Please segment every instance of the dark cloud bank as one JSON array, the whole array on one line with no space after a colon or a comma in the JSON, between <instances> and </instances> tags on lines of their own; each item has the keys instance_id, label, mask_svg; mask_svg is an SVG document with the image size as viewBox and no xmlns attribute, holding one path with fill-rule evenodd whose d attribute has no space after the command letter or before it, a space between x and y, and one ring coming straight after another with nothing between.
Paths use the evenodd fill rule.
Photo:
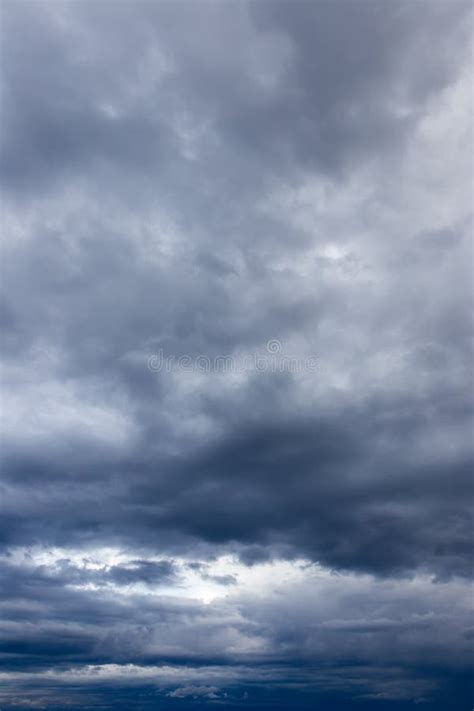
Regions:
<instances>
[{"instance_id":1,"label":"dark cloud bank","mask_svg":"<svg viewBox=\"0 0 474 711\"><path fill-rule=\"evenodd\" d=\"M323 0L228 2L5 2L1 4L2 118L2 411L1 550L0 707L14 709L394 709L471 709L470 676L474 632L469 592L472 567L472 456L471 277L472 21L470 3L453 1ZM202 372L198 358L241 357L262 353L267 367ZM290 358L316 357L316 372L273 367L268 344L271 340ZM156 353L188 358L188 367L159 370L148 367Z\"/></svg>"}]
</instances>

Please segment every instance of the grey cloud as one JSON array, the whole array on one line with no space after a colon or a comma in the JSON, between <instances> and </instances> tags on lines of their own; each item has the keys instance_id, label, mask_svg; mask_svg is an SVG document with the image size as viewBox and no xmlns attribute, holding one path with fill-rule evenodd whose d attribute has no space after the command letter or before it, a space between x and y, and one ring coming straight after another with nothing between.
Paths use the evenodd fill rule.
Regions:
<instances>
[{"instance_id":1,"label":"grey cloud","mask_svg":"<svg viewBox=\"0 0 474 711\"><path fill-rule=\"evenodd\" d=\"M2 460L0 540L5 556L3 660L22 678L11 677L1 708L74 704L80 707L177 708L223 701L228 708L274 706L279 688L281 708L406 707L415 700L445 710L457 685L463 704L467 698L465 654L469 631L464 611L442 597L472 574L472 341L466 305L472 298L470 160L470 4L463 2L229 2L18 3L7 0L2 6L2 223L0 321L2 328ZM339 607L313 606L314 587L242 599L240 575L211 571L219 555L236 556L250 577L272 560L318 562L339 576L370 574L370 584L347 594L327 588ZM264 354L269 340L280 342L283 356L317 359L317 372L155 372L147 366L156 353L191 359ZM119 666L120 702L106 682L82 691L63 674L106 664ZM207 606L162 592L171 586L180 592L184 572L221 589L224 600ZM67 547L87 552L111 545L127 551L128 562L93 568L68 559ZM64 560L56 566L13 563L18 549L65 547ZM169 678L160 688L126 670L128 663L144 669L169 664L175 676L192 667L187 678ZM409 594L403 586L423 574L434 580ZM218 699L183 692L216 688Z\"/></svg>"},{"instance_id":2,"label":"grey cloud","mask_svg":"<svg viewBox=\"0 0 474 711\"><path fill-rule=\"evenodd\" d=\"M11 186L70 179L81 173L100 179L112 177L112 165L122 169L119 176L133 191L133 182L122 175L125 167L142 184L141 175L153 176L163 190L183 192L201 178L206 186L216 177L229 196L237 189L248 202L250 185L257 186L270 168L270 174L317 167L326 172L399 142L413 126L413 119L402 118L394 109L400 104L412 111L415 119L427 98L450 81L466 39L467 2L448 6L405 3L383 9L368 1L357 5L340 0L336 3L260 3L256 5L237 2L224 9L210 3L172 5L124 4L111 16L105 7L82 4L63 8L51 2L42 12L36 4L6 5L4 54L7 64L4 177ZM178 121L186 120L181 132L205 126L197 138L199 160L197 166L184 158ZM41 84L36 81L35 68L42 63ZM187 171L192 181L176 169L176 161ZM191 25L201 26L201 33L190 32ZM430 51L434 37L439 51Z\"/></svg>"},{"instance_id":3,"label":"grey cloud","mask_svg":"<svg viewBox=\"0 0 474 711\"><path fill-rule=\"evenodd\" d=\"M30 700L37 694L69 698L70 693L93 690L104 703L112 686L131 694L139 708L148 708L139 693L142 687L169 698L185 697L183 689L201 689L185 696L206 696L205 689L233 704L246 693L250 703L258 704L264 688L276 707L286 707L271 690L273 683L284 696L287 690L304 704L305 690L313 700L327 694L327 704L374 697L413 702L425 696L436 709L450 689L450 668L460 682L467 670L470 643L465 632L469 627L469 586L459 581L435 584L427 579L381 582L369 577L329 575L306 569L308 577L297 583L282 581L255 597L239 591L210 605L152 595L133 594L121 599L104 589L71 589L66 576L61 581L47 565L33 571L11 564L5 568L7 588L0 603L2 609L3 701L11 697L10 689ZM463 680L456 694L462 699L466 688ZM135 665L135 675L131 675L130 664Z\"/></svg>"},{"instance_id":4,"label":"grey cloud","mask_svg":"<svg viewBox=\"0 0 474 711\"><path fill-rule=\"evenodd\" d=\"M147 462L142 459L117 462L113 474L108 471L112 460L96 461L93 477L85 477L77 466L70 469L71 481L62 485L57 477L53 493L36 496L35 510L16 508L15 525L17 539L54 542L78 540L120 542L134 540L142 545L153 544L153 531L161 530L161 545L177 551L193 538L222 546L247 545L240 558L248 564L266 558L264 545L274 546L275 550L300 551L330 566L387 573L425 567L441 576L470 573L470 452L449 454L442 463L431 449L435 444L437 417L427 415L432 399L402 397L398 402L374 401L359 409L349 408L331 418L253 423L216 443L184 456ZM461 428L465 417L463 409L445 399L444 426L454 431ZM15 466L9 489L18 499L23 492L21 463ZM106 501L97 498L104 486L110 487ZM36 467L26 474L25 484L39 473ZM416 442L426 440L425 448L416 455ZM67 503L71 491L75 491L73 504ZM116 572L124 578L136 573ZM79 476L83 484L74 484L73 479ZM146 568L136 575L148 575ZM448 466L449 481L444 474ZM84 474L90 465L86 460Z\"/></svg>"},{"instance_id":5,"label":"grey cloud","mask_svg":"<svg viewBox=\"0 0 474 711\"><path fill-rule=\"evenodd\" d=\"M202 577L204 580L208 580L217 584L225 586L234 585L237 581L236 577L232 575L211 575L204 573Z\"/></svg>"},{"instance_id":6,"label":"grey cloud","mask_svg":"<svg viewBox=\"0 0 474 711\"><path fill-rule=\"evenodd\" d=\"M120 584L138 582L152 583L169 581L173 579L174 575L174 565L169 561L154 562L140 560L133 561L130 567L113 566L110 571L110 576L113 581Z\"/></svg>"},{"instance_id":7,"label":"grey cloud","mask_svg":"<svg viewBox=\"0 0 474 711\"><path fill-rule=\"evenodd\" d=\"M211 699L218 699L218 688L210 686L188 686L186 687L180 687L175 690L168 693L169 698L183 698L190 697L194 698L205 697Z\"/></svg>"}]
</instances>

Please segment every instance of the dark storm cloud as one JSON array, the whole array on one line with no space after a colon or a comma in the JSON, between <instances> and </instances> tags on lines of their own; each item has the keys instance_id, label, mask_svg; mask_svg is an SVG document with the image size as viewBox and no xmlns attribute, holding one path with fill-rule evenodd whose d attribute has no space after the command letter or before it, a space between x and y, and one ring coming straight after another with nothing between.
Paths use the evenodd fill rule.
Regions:
<instances>
[{"instance_id":1,"label":"dark storm cloud","mask_svg":"<svg viewBox=\"0 0 474 711\"><path fill-rule=\"evenodd\" d=\"M465 305L472 296L470 176L470 6L463 2L197 2L4 2L1 9L3 230L0 311L4 362L0 539L4 556L2 659L8 671L2 709L76 705L82 708L181 708L219 703L229 708L344 708L351 704L404 709L415 701L440 710L467 699L468 623L465 580L472 572L472 406L471 329ZM267 342L278 343L284 357L316 357L317 372L153 370L148 365L158 354L191 359L269 354ZM310 572L315 561L335 572L331 577L262 590L244 585L283 558L298 571L301 557ZM211 606L183 596L186 586L220 591ZM90 562L107 545L125 551L126 559ZM213 568L221 555L240 562L240 570Z\"/></svg>"},{"instance_id":2,"label":"dark storm cloud","mask_svg":"<svg viewBox=\"0 0 474 711\"><path fill-rule=\"evenodd\" d=\"M364 408L345 412L327 420L280 422L250 427L199 454L149 464L140 460L118 465L97 460L92 477L76 467L69 469L70 482L56 480L44 493L38 492L33 513L17 504L12 526L20 542L49 540L56 544L80 540L125 543L130 540L153 546L153 531L160 530L160 545L174 549L183 540L195 539L223 545L247 544L250 550L241 559L255 560L255 544L275 546L275 550L300 551L332 567L387 572L426 568L441 576L470 573L471 490L470 457L454 453L443 463L430 451L433 425L426 413L432 401L404 399L397 403L370 403ZM21 468L15 468L10 495L19 502L24 496ZM455 430L463 425L464 412L444 412L446 426ZM117 572L116 579L149 574L147 569ZM416 457L416 442L426 438L427 451ZM26 472L27 480L39 475L37 468ZM105 487L109 490L105 499L98 498ZM109 466L120 467L109 473Z\"/></svg>"},{"instance_id":3,"label":"dark storm cloud","mask_svg":"<svg viewBox=\"0 0 474 711\"><path fill-rule=\"evenodd\" d=\"M380 412L362 411L335 423L301 423L289 426L278 424L244 434L212 452L201 462L192 462L193 473L172 495L173 507L164 515L174 526L217 543L232 541L289 544L330 566L389 572L426 566L441 575L453 573L470 574L469 538L472 523L468 503L471 491L470 459L455 458L452 462L441 465L427 456L425 460L416 461L397 453L415 437L425 434L416 430L415 421L420 419L421 402L408 417L395 413L389 426ZM151 476L145 484L145 499L151 503L154 489ZM444 478L447 465L450 470L449 482ZM148 509L152 521L154 511L145 505L144 512ZM163 495L163 489L158 487L156 496ZM361 427L356 416L365 421Z\"/></svg>"},{"instance_id":4,"label":"dark storm cloud","mask_svg":"<svg viewBox=\"0 0 474 711\"><path fill-rule=\"evenodd\" d=\"M455 76L462 55L465 5L401 4L397 7L343 2L289 5L282 3L220 6L122 5L112 17L104 5L5 5L6 122L7 181L20 199L28 191L52 189L58 169L70 175L71 201L34 203L21 239L7 243L3 270L5 338L12 394L20 377L28 408L4 443L5 510L2 537L5 542L137 540L144 546L159 529L161 546L187 545L190 540L302 552L331 566L385 572L427 567L440 576L468 572L469 417L472 403L460 392L469 357L462 304L470 276L457 271L467 255L465 217L445 228L421 231L409 241L393 236L382 252L376 243L367 246L381 277L341 282L341 268L323 257L312 261L316 283L303 284L292 263L322 238L250 206L242 176L256 185L254 174L275 176L277 165L265 157L267 142L272 156L307 154L321 175L329 175L342 158L389 150L370 123L368 143L359 120L362 106L394 147L408 129L394 118L399 108L414 127L427 101ZM253 375L236 389L220 389L216 381L186 392L186 384L147 368L147 357L159 347L175 356L232 353L239 347L254 348L273 335L290 342L296 332L309 337L321 363L356 371L348 393L328 387L326 396L301 402L299 381L289 373ZM88 184L106 199L136 167L139 182L157 173L157 200L166 217L150 214L150 192L141 197L152 225L147 232L125 204L107 202L118 212L109 219L88 196L78 213L73 192L81 204ZM362 395L357 379L372 388L369 361L375 351L390 359L398 347L406 347L405 380ZM207 126L196 139L196 160L181 153L197 117ZM221 28L208 45L188 28L191 21ZM249 52L239 60L226 41L234 32ZM171 171L182 176L181 185L163 193L159 185ZM425 48L444 26L449 28L436 55ZM210 185L208 167L236 177ZM323 150L307 135L306 124L321 133ZM200 175L207 185L189 197L188 188ZM186 219L195 217L198 226L175 219L178 202ZM250 211L235 223L235 200ZM457 432L458 448L437 443ZM208 423L203 436L195 433L198 418ZM10 156L25 177L9 172ZM296 161L305 175L310 167L303 158ZM440 282L451 290L439 300ZM355 346L350 330L360 321ZM152 242L155 227L165 241ZM324 389L325 371L315 376ZM321 224L332 237L333 223ZM229 167L221 167L220 149Z\"/></svg>"}]
</instances>

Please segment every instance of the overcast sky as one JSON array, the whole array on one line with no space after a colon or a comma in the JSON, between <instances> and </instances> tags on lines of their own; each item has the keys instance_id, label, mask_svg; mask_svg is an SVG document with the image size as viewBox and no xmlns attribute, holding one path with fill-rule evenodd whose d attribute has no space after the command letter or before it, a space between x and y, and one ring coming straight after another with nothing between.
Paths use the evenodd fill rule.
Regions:
<instances>
[{"instance_id":1,"label":"overcast sky","mask_svg":"<svg viewBox=\"0 0 474 711\"><path fill-rule=\"evenodd\" d=\"M454 0L179 0L175 2L2 0L1 7L2 252L1 256L2 404L0 699L1 709L184 711L195 709L408 711L412 709L472 711L469 682L474 632L469 578L472 570L472 365L470 307L472 300L472 26L471 3Z\"/></svg>"}]
</instances>

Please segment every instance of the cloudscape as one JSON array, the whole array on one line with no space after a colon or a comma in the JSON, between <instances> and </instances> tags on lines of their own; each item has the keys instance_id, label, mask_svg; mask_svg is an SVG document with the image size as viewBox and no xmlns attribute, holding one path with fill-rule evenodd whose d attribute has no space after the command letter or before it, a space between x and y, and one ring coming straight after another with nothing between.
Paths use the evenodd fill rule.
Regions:
<instances>
[{"instance_id":1,"label":"cloudscape","mask_svg":"<svg viewBox=\"0 0 474 711\"><path fill-rule=\"evenodd\" d=\"M0 509L0 708L4 711L122 710L341 711L471 710L472 639L472 330L472 5L462 0L3 0L0 7L2 244L1 251L2 403Z\"/></svg>"}]
</instances>

